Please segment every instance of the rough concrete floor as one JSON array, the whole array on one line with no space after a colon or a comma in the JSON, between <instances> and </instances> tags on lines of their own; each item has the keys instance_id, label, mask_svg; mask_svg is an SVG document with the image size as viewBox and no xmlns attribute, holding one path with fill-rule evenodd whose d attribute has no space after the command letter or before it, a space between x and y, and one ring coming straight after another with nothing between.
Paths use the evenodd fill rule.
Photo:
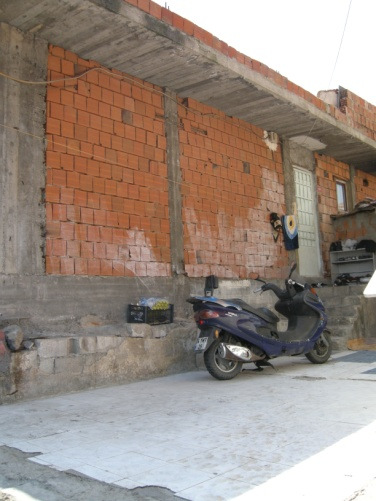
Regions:
<instances>
[{"instance_id":1,"label":"rough concrete floor","mask_svg":"<svg viewBox=\"0 0 376 501\"><path fill-rule=\"evenodd\" d=\"M146 487L130 490L86 477L73 471L62 472L39 465L28 460L34 454L24 453L16 449L3 446L0 449L0 501L28 501L32 499L40 501L62 501L66 500L95 501L176 501L185 499L171 493L168 489L157 487ZM351 496L347 501L376 501L376 496L376 478Z\"/></svg>"},{"instance_id":2,"label":"rough concrete floor","mask_svg":"<svg viewBox=\"0 0 376 501\"><path fill-rule=\"evenodd\" d=\"M176 501L183 498L174 495L167 489L159 487L144 487L131 490L96 480L73 471L59 471L32 462L27 459L36 455L22 452L16 449L3 446L0 449L0 501L29 501L33 500L44 501L62 501L67 500L94 501Z\"/></svg>"},{"instance_id":3,"label":"rough concrete floor","mask_svg":"<svg viewBox=\"0 0 376 501\"><path fill-rule=\"evenodd\" d=\"M232 381L216 381L203 370L117 386L0 406L0 492L19 501L102 500L165 500L184 499L192 501L261 501L284 499L291 501L376 501L376 464L374 459L376 446L376 351L356 352L348 351L334 354L330 361L322 366L312 365L303 356L274 360L275 370L268 368L261 372L246 370Z\"/></svg>"}]
</instances>

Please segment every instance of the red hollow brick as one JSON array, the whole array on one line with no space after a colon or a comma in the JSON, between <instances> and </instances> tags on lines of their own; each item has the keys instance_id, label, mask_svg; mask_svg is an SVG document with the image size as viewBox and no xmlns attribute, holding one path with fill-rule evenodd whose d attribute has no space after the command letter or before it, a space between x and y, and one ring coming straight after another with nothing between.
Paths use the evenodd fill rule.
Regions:
<instances>
[{"instance_id":1,"label":"red hollow brick","mask_svg":"<svg viewBox=\"0 0 376 501\"><path fill-rule=\"evenodd\" d=\"M52 241L52 256L65 256L66 254L66 240L56 239Z\"/></svg>"},{"instance_id":2,"label":"red hollow brick","mask_svg":"<svg viewBox=\"0 0 376 501\"><path fill-rule=\"evenodd\" d=\"M88 260L83 258L75 258L74 260L75 274L80 275L87 275L88 273Z\"/></svg>"},{"instance_id":3,"label":"red hollow brick","mask_svg":"<svg viewBox=\"0 0 376 501\"><path fill-rule=\"evenodd\" d=\"M81 242L80 247L80 257L82 258L89 259L93 258L94 254L94 247L92 242Z\"/></svg>"},{"instance_id":4,"label":"red hollow brick","mask_svg":"<svg viewBox=\"0 0 376 501\"><path fill-rule=\"evenodd\" d=\"M83 224L75 224L75 239L78 241L87 241L87 225Z\"/></svg>"},{"instance_id":5,"label":"red hollow brick","mask_svg":"<svg viewBox=\"0 0 376 501\"><path fill-rule=\"evenodd\" d=\"M94 242L93 249L95 258L99 258L100 259L105 258L106 254L106 244L102 242Z\"/></svg>"},{"instance_id":6,"label":"red hollow brick","mask_svg":"<svg viewBox=\"0 0 376 501\"><path fill-rule=\"evenodd\" d=\"M61 71L61 57L58 57L54 55L50 54L48 57L47 62L47 66L48 70L59 72Z\"/></svg>"},{"instance_id":7,"label":"red hollow brick","mask_svg":"<svg viewBox=\"0 0 376 501\"><path fill-rule=\"evenodd\" d=\"M52 217L54 220L61 221L66 221L67 219L67 213L66 208L67 206L63 204L58 204L54 203L52 206Z\"/></svg>"},{"instance_id":8,"label":"red hollow brick","mask_svg":"<svg viewBox=\"0 0 376 501\"><path fill-rule=\"evenodd\" d=\"M60 273L63 275L73 275L75 272L74 263L74 259L70 257L61 257L60 262Z\"/></svg>"},{"instance_id":9,"label":"red hollow brick","mask_svg":"<svg viewBox=\"0 0 376 501\"><path fill-rule=\"evenodd\" d=\"M67 256L72 257L79 257L80 255L80 242L76 241L67 241Z\"/></svg>"},{"instance_id":10,"label":"red hollow brick","mask_svg":"<svg viewBox=\"0 0 376 501\"><path fill-rule=\"evenodd\" d=\"M47 185L45 191L45 198L47 202L55 203L59 203L61 201L60 196L60 187L56 186Z\"/></svg>"},{"instance_id":11,"label":"red hollow brick","mask_svg":"<svg viewBox=\"0 0 376 501\"><path fill-rule=\"evenodd\" d=\"M94 259L87 259L87 271L88 275L95 276L99 276L100 274L100 259L92 258Z\"/></svg>"},{"instance_id":12,"label":"red hollow brick","mask_svg":"<svg viewBox=\"0 0 376 501\"><path fill-rule=\"evenodd\" d=\"M113 272L112 265L112 260L102 259L100 261L100 274L104 276L112 276Z\"/></svg>"},{"instance_id":13,"label":"red hollow brick","mask_svg":"<svg viewBox=\"0 0 376 501\"><path fill-rule=\"evenodd\" d=\"M46 273L49 274L60 274L61 272L60 263L60 259L59 257L51 256L46 256Z\"/></svg>"}]
</instances>

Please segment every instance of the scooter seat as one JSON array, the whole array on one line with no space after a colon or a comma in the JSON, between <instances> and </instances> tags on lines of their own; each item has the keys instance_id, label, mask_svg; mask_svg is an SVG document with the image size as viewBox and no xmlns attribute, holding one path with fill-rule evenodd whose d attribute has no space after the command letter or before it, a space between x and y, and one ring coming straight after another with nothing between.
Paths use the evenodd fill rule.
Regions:
<instances>
[{"instance_id":1,"label":"scooter seat","mask_svg":"<svg viewBox=\"0 0 376 501\"><path fill-rule=\"evenodd\" d=\"M267 322L272 323L276 323L280 321L279 317L266 307L255 308L240 299L235 298L235 299L228 300L235 304L235 305L239 306L244 310L248 312L256 315L263 319Z\"/></svg>"}]
</instances>

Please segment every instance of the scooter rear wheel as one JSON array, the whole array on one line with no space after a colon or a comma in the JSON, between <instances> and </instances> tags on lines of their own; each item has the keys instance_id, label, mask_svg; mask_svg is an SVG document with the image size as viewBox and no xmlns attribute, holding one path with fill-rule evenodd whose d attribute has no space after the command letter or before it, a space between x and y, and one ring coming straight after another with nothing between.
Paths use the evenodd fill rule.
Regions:
<instances>
[{"instance_id":1,"label":"scooter rear wheel","mask_svg":"<svg viewBox=\"0 0 376 501\"><path fill-rule=\"evenodd\" d=\"M330 335L327 331L324 331L314 346L313 350L306 354L305 355L308 360L312 363L317 364L321 364L326 362L330 358L332 351L332 341Z\"/></svg>"},{"instance_id":2,"label":"scooter rear wheel","mask_svg":"<svg viewBox=\"0 0 376 501\"><path fill-rule=\"evenodd\" d=\"M216 339L211 345L208 350L204 354L204 362L207 369L210 374L215 378L219 380L228 380L233 378L238 375L241 371L243 365L241 362L229 360L222 358L219 353L219 346L222 341Z\"/></svg>"}]
</instances>

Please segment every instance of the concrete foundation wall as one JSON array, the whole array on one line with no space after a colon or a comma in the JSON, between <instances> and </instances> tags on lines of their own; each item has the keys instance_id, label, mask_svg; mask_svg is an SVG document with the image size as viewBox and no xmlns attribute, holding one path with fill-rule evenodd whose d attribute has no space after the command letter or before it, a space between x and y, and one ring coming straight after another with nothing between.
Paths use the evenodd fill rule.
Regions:
<instances>
[{"instance_id":1,"label":"concrete foundation wall","mask_svg":"<svg viewBox=\"0 0 376 501\"><path fill-rule=\"evenodd\" d=\"M101 319L102 328L114 326L122 332L126 318L126 311L128 304L135 304L143 297L161 297L165 298L174 305L176 318L187 318L190 307L185 300L190 295L190 284L184 277L168 278L142 278L95 277L31 276L1 275L0 310L2 316L0 321L4 324L19 322L27 337L38 337L45 333L50 336L54 336L60 333L76 333L82 330L82 319L90 315L94 315ZM197 292L203 294L203 279L197 285Z\"/></svg>"},{"instance_id":2,"label":"concrete foundation wall","mask_svg":"<svg viewBox=\"0 0 376 501\"><path fill-rule=\"evenodd\" d=\"M129 304L135 304L143 297L165 297L174 307L174 319L186 321L192 318L192 306L185 301L191 294L204 295L204 279L189 279L183 275L170 278L127 278L111 277L13 276L1 275L0 302L0 327L15 323L22 327L25 337L30 339L71 335L85 335L96 333L100 330L102 335L109 332L122 336L126 335L127 319L127 308ZM247 280L225 280L220 280L220 287L215 294L222 298L240 297L256 305L273 304L272 293L266 293L261 296L251 292L260 286L255 282ZM86 320L92 316L96 318L95 323Z\"/></svg>"},{"instance_id":3,"label":"concrete foundation wall","mask_svg":"<svg viewBox=\"0 0 376 501\"><path fill-rule=\"evenodd\" d=\"M126 382L190 370L196 367L193 347L197 336L197 328L193 320L192 306L184 300L192 294L203 295L204 279L189 279L183 275L164 279L147 279L104 277L53 277L43 276L21 277L3 275L0 293L0 311L6 312L0 323L4 327L10 324L20 325L27 343L18 351L10 351L0 330L0 402L8 402L20 399L31 398ZM126 314L127 305L138 301L141 296L165 296L175 307L174 323L155 326L127 323ZM267 305L271 308L275 301L271 292L261 295L251 292L260 285L248 280L221 280L216 295L223 298L240 297L256 306Z\"/></svg>"},{"instance_id":4,"label":"concrete foundation wall","mask_svg":"<svg viewBox=\"0 0 376 501\"><path fill-rule=\"evenodd\" d=\"M194 369L195 361L193 346L196 338L195 331L189 323L182 323L157 326L143 325L128 326L127 337L104 335L61 337L46 339L36 339L31 349L14 352L5 351L1 358L3 366L0 371L0 403L28 398L32 398L133 381Z\"/></svg>"},{"instance_id":5,"label":"concrete foundation wall","mask_svg":"<svg viewBox=\"0 0 376 501\"><path fill-rule=\"evenodd\" d=\"M365 337L370 338L375 338L376 328L376 298L362 298L362 325L364 326L364 330L361 334Z\"/></svg>"}]
</instances>

